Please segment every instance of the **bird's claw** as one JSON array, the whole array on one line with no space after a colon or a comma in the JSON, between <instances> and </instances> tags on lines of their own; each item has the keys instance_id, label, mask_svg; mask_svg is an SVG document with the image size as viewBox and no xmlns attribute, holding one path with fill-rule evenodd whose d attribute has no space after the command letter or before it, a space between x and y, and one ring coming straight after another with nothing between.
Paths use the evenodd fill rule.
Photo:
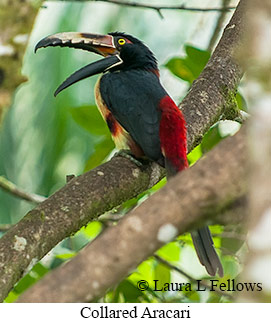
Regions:
<instances>
[{"instance_id":1,"label":"bird's claw","mask_svg":"<svg viewBox=\"0 0 271 323\"><path fill-rule=\"evenodd\" d=\"M123 149L119 150L119 151L115 153L114 157L120 156L126 158L134 163L136 166L141 167L143 166L143 164L133 156L130 150L126 149Z\"/></svg>"}]
</instances>

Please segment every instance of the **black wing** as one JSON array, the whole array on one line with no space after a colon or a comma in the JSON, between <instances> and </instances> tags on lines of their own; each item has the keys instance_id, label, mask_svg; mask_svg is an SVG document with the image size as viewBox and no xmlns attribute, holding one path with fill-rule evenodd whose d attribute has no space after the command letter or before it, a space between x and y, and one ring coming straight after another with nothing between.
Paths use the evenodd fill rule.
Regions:
<instances>
[{"instance_id":1,"label":"black wing","mask_svg":"<svg viewBox=\"0 0 271 323\"><path fill-rule=\"evenodd\" d=\"M162 158L159 135L159 129L161 114L159 107L159 102L167 93L161 85L157 76L151 72L139 70L132 70L105 74L101 79L100 84L101 95L105 103L116 119L126 131L130 134L133 139L142 149L145 155L151 159L157 161Z\"/></svg>"}]
</instances>

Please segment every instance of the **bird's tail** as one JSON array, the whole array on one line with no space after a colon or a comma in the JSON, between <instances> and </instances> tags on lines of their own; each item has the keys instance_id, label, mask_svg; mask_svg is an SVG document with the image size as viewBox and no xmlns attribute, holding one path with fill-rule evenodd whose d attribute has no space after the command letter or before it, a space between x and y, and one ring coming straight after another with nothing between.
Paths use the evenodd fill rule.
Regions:
<instances>
[{"instance_id":1,"label":"bird's tail","mask_svg":"<svg viewBox=\"0 0 271 323\"><path fill-rule=\"evenodd\" d=\"M213 242L211 234L209 229L208 226L206 226L191 233L192 238L193 242L196 252L201 264L205 266L206 270L210 276L215 276L218 271L219 277L223 277L224 273L223 272L223 268L219 258L213 245Z\"/></svg>"},{"instance_id":2,"label":"bird's tail","mask_svg":"<svg viewBox=\"0 0 271 323\"><path fill-rule=\"evenodd\" d=\"M215 276L218 271L219 276L223 278L223 268L219 258L217 254L213 244L213 240L208 226L205 226L191 233L192 238L193 242L196 252L201 264L206 268L206 270L210 276ZM177 170L167 158L165 158L165 165L167 174L167 178L174 176L174 175L181 170Z\"/></svg>"},{"instance_id":3,"label":"bird's tail","mask_svg":"<svg viewBox=\"0 0 271 323\"><path fill-rule=\"evenodd\" d=\"M162 113L160 124L160 136L161 146L165 159L165 166L167 174L167 178L169 178L188 167L188 163L186 155L187 150L186 145L186 130L184 117L181 112L170 97L167 96L161 101L160 106ZM223 274L223 267L213 245L213 242L209 228L206 226L192 233L191 233L193 242L199 259L201 263L206 269L210 276L215 276L217 272L222 278Z\"/></svg>"}]
</instances>

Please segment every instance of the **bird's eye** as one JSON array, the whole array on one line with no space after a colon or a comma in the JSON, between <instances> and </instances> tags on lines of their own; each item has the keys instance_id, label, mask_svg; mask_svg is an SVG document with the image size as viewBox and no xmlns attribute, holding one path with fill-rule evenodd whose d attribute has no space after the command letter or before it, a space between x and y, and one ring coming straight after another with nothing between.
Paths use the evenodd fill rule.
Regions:
<instances>
[{"instance_id":1,"label":"bird's eye","mask_svg":"<svg viewBox=\"0 0 271 323\"><path fill-rule=\"evenodd\" d=\"M120 45L124 45L126 43L125 39L121 38L118 40L118 44Z\"/></svg>"}]
</instances>

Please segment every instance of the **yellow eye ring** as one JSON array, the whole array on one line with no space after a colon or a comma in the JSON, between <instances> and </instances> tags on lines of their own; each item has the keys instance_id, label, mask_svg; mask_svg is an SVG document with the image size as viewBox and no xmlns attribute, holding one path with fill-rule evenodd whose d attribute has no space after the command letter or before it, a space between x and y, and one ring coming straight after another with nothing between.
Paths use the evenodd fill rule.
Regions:
<instances>
[{"instance_id":1,"label":"yellow eye ring","mask_svg":"<svg viewBox=\"0 0 271 323\"><path fill-rule=\"evenodd\" d=\"M125 40L121 38L121 39L118 40L118 44L121 45L123 45L127 42Z\"/></svg>"}]
</instances>

